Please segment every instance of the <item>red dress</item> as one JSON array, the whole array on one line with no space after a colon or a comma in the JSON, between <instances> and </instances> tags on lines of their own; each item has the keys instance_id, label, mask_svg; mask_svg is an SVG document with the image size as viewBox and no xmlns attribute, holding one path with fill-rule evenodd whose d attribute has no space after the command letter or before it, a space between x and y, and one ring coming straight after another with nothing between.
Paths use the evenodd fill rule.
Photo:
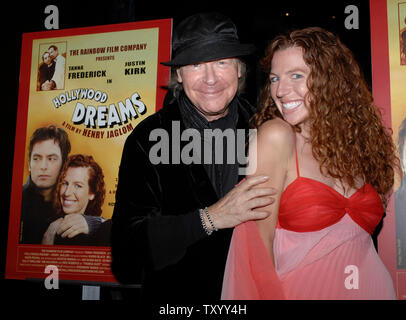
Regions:
<instances>
[{"instance_id":1,"label":"red dress","mask_svg":"<svg viewBox=\"0 0 406 320\"><path fill-rule=\"evenodd\" d=\"M250 221L235 227L228 255L223 284L222 299L396 299L392 280L375 249L371 235L382 218L384 212L380 196L370 184L366 184L355 192L351 197L347 198L329 186L316 180L300 176L298 161L296 156L297 178L286 188L281 197L277 227L275 232L274 245L275 268L273 265L255 223Z\"/></svg>"}]
</instances>

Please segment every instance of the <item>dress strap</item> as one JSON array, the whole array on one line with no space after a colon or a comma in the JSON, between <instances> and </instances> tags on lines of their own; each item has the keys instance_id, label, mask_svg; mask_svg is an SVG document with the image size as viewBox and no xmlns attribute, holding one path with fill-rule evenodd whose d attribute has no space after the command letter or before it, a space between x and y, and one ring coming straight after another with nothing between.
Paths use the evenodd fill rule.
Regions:
<instances>
[{"instance_id":1,"label":"dress strap","mask_svg":"<svg viewBox=\"0 0 406 320\"><path fill-rule=\"evenodd\" d=\"M296 134L294 131L294 139L295 149L296 161L297 177L301 177L300 176L298 161L297 148L296 139Z\"/></svg>"}]
</instances>

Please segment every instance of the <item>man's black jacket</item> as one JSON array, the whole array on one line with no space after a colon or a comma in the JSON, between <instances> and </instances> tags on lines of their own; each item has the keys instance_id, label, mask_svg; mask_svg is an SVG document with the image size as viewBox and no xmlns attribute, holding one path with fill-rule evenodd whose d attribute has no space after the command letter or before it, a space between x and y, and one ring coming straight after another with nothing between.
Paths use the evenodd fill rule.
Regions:
<instances>
[{"instance_id":1,"label":"man's black jacket","mask_svg":"<svg viewBox=\"0 0 406 320\"><path fill-rule=\"evenodd\" d=\"M117 280L127 284L142 283L144 298L156 301L206 301L220 298L224 269L232 233L232 229L224 229L207 236L201 225L198 209L211 205L217 201L218 197L202 164L184 165L181 160L179 164L152 164L149 157L150 148L158 141L150 141L149 137L152 130L160 128L168 132L170 146L172 146L172 121L179 121L181 133L185 128L176 99L137 125L126 141L123 151L119 173L119 179L116 194L116 202L113 215L112 238L112 270ZM238 108L237 129L247 129L249 119L253 111L252 107L245 99L237 98ZM187 142L181 142L180 151ZM172 152L170 147L170 161Z\"/></svg>"}]
</instances>

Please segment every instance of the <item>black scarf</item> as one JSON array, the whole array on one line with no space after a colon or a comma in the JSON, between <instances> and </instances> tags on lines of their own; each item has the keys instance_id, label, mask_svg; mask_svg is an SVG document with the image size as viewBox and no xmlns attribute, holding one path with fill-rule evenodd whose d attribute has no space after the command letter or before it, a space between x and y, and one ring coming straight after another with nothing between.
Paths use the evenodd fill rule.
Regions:
<instances>
[{"instance_id":1,"label":"black scarf","mask_svg":"<svg viewBox=\"0 0 406 320\"><path fill-rule=\"evenodd\" d=\"M195 107L182 90L177 99L181 114L186 128L193 128L199 131L202 141L201 161L216 192L219 198L222 197L233 188L238 181L238 166L236 149L236 127L238 119L238 98L235 96L229 105L227 114L223 117L209 122ZM214 130L219 129L223 132L227 129L231 129L235 132L233 141L235 148L233 163L227 165L227 147L228 139L223 138L222 143L216 147L216 143L214 137L208 140L204 138L204 129ZM212 158L209 164L205 164L203 155L204 149L210 146L210 142L212 149ZM215 164L216 152L223 152L223 161Z\"/></svg>"}]
</instances>

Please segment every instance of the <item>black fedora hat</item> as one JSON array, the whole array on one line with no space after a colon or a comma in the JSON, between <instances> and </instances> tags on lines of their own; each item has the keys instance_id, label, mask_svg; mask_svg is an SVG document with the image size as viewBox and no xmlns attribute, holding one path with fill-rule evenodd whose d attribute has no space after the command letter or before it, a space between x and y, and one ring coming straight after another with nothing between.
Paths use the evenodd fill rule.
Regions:
<instances>
[{"instance_id":1,"label":"black fedora hat","mask_svg":"<svg viewBox=\"0 0 406 320\"><path fill-rule=\"evenodd\" d=\"M174 32L172 46L172 60L161 64L168 66L181 66L226 58L245 56L252 54L255 50L255 46L251 44L241 44L238 37L236 27L232 21L227 17L219 13L200 13L189 17L182 21L176 28Z\"/></svg>"}]
</instances>

